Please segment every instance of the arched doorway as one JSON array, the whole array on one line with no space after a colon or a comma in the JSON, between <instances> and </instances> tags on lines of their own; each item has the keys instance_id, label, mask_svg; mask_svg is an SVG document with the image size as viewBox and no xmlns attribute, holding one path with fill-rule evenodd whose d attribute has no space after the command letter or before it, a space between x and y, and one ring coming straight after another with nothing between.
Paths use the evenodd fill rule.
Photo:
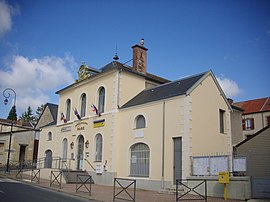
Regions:
<instances>
[{"instance_id":1,"label":"arched doorway","mask_svg":"<svg viewBox=\"0 0 270 202\"><path fill-rule=\"evenodd\" d=\"M84 138L81 134L78 138L77 143L78 147L77 145L77 170L82 170L83 166L83 160L84 144Z\"/></svg>"},{"instance_id":2,"label":"arched doorway","mask_svg":"<svg viewBox=\"0 0 270 202\"><path fill-rule=\"evenodd\" d=\"M46 150L45 153L44 169L45 168L52 168L52 151L50 150Z\"/></svg>"}]
</instances>

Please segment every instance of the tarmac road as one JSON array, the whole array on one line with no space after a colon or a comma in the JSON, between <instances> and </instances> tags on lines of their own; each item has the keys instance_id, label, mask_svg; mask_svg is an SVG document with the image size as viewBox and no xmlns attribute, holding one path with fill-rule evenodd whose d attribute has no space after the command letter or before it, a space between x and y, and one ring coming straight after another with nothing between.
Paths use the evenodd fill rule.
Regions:
<instances>
[{"instance_id":1,"label":"tarmac road","mask_svg":"<svg viewBox=\"0 0 270 202\"><path fill-rule=\"evenodd\" d=\"M58 192L35 186L34 186L10 179L6 178L0 178L0 201L3 202L36 202L34 201L41 202L81 202L92 201L90 200L85 199L78 197L72 196L64 193Z\"/></svg>"}]
</instances>

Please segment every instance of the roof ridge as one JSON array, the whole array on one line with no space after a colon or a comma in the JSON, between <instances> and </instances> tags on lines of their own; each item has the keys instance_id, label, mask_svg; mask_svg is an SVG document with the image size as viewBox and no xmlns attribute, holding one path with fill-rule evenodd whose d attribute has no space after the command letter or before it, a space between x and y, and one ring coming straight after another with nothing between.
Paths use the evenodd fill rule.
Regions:
<instances>
[{"instance_id":1,"label":"roof ridge","mask_svg":"<svg viewBox=\"0 0 270 202\"><path fill-rule=\"evenodd\" d=\"M269 99L269 97L268 97L263 105L260 110L261 111L262 111L264 107L267 103Z\"/></svg>"},{"instance_id":2,"label":"roof ridge","mask_svg":"<svg viewBox=\"0 0 270 202\"><path fill-rule=\"evenodd\" d=\"M203 75L209 72L210 71L207 71L193 75L185 77L180 78L176 80L170 81L166 83L156 86L153 87L148 89L144 89L143 91L140 92L153 90L155 89L158 88L168 85L169 85L173 83L175 83L188 79L193 78L198 76Z\"/></svg>"}]
</instances>

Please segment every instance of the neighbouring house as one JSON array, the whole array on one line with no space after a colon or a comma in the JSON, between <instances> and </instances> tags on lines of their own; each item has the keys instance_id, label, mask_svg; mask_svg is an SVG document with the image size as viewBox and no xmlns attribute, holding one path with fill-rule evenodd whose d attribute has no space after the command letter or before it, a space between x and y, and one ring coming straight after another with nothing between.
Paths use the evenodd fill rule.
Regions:
<instances>
[{"instance_id":1,"label":"neighbouring house","mask_svg":"<svg viewBox=\"0 0 270 202\"><path fill-rule=\"evenodd\" d=\"M242 157L246 159L244 162L246 167L246 175L252 176L252 198L270 198L270 148L269 150L270 142L270 126L267 126L262 129L256 132L255 134L250 136L235 146L235 157Z\"/></svg>"},{"instance_id":2,"label":"neighbouring house","mask_svg":"<svg viewBox=\"0 0 270 202\"><path fill-rule=\"evenodd\" d=\"M244 110L242 114L242 127L244 139L254 134L259 131L263 128L270 125L270 97L264 97L266 98L262 98L240 102L231 103L233 105Z\"/></svg>"},{"instance_id":3,"label":"neighbouring house","mask_svg":"<svg viewBox=\"0 0 270 202\"><path fill-rule=\"evenodd\" d=\"M4 119L0 119L0 165L1 169L5 169L7 166L7 162L9 165L9 169L12 169L20 167L32 166L32 162L37 159L38 149L38 145L39 133L31 124L23 122L19 120L14 122L10 120Z\"/></svg>"},{"instance_id":4,"label":"neighbouring house","mask_svg":"<svg viewBox=\"0 0 270 202\"><path fill-rule=\"evenodd\" d=\"M231 115L231 128L232 144L233 146L239 143L243 140L245 139L244 134L243 136L242 123L242 115L244 111L243 109L238 107L234 105L233 104L233 100L229 98L228 97L228 101L231 105L232 110Z\"/></svg>"},{"instance_id":5,"label":"neighbouring house","mask_svg":"<svg viewBox=\"0 0 270 202\"><path fill-rule=\"evenodd\" d=\"M56 92L59 96L59 106L48 104L40 118L37 126L41 129L38 158L45 159L41 167L54 168L54 157L61 161L57 166L61 169L84 170L91 174L96 183L105 184L113 184L114 177L137 179L137 187L141 188L158 190L173 186L176 179L181 179L199 175L211 175L216 176L221 171L232 171L231 107L211 70L174 81L165 79L147 72L147 49L142 43L133 47L133 65L131 66L114 61L99 69L90 67L85 64L81 65L78 72L78 79L72 84Z\"/></svg>"}]
</instances>

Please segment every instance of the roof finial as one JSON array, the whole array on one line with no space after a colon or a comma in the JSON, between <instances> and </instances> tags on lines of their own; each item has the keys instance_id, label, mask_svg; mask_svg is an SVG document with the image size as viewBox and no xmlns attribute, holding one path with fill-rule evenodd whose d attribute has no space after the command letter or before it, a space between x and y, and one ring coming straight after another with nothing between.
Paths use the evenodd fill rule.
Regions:
<instances>
[{"instance_id":1,"label":"roof finial","mask_svg":"<svg viewBox=\"0 0 270 202\"><path fill-rule=\"evenodd\" d=\"M144 46L144 39L142 38L140 42L140 45L143 46Z\"/></svg>"},{"instance_id":2,"label":"roof finial","mask_svg":"<svg viewBox=\"0 0 270 202\"><path fill-rule=\"evenodd\" d=\"M112 58L116 61L120 59L119 58L117 54L117 46L116 44L116 49L115 56Z\"/></svg>"}]
</instances>

